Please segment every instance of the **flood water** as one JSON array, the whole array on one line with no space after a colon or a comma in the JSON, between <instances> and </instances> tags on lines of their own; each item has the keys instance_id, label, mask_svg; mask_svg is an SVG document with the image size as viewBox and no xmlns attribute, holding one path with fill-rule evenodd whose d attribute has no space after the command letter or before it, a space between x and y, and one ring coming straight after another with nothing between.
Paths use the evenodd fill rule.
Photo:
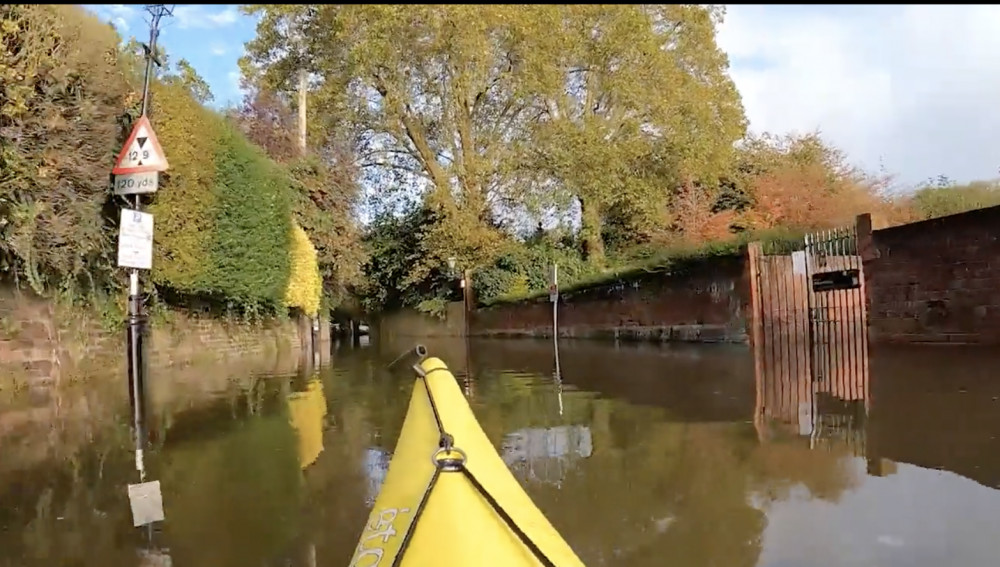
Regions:
<instances>
[{"instance_id":1,"label":"flood water","mask_svg":"<svg viewBox=\"0 0 1000 567\"><path fill-rule=\"evenodd\" d=\"M1000 356L979 348L873 349L867 400L819 403L809 427L777 419L753 419L758 399L749 349L737 346L633 346L594 342L561 342L559 380L553 379L554 360L550 341L423 341L455 371L483 428L529 494L589 566L875 566L884 567L995 566L1000 558ZM151 479L161 481L166 519L150 530L132 527L125 485L137 481L130 450L127 400L92 387L32 401L0 418L0 566L346 566L385 473L404 417L414 377L403 369L388 372L384 366L409 343L338 348L331 368L281 377L249 373L179 401L155 403L153 451L146 457Z\"/></svg>"}]
</instances>

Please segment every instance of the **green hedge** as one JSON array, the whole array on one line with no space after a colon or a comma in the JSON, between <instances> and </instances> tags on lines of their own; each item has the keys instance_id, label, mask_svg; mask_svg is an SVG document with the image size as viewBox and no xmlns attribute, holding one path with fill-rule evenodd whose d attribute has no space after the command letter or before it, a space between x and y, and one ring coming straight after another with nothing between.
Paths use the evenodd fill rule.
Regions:
<instances>
[{"instance_id":1,"label":"green hedge","mask_svg":"<svg viewBox=\"0 0 1000 567\"><path fill-rule=\"evenodd\" d=\"M219 192L216 188L216 148L224 133L224 120L195 101L181 85L156 85L152 89L151 123L167 157L171 169L161 175L161 186L150 209L155 218L153 280L158 284L188 295L205 291L205 272L216 226L216 211L219 205Z\"/></svg>"},{"instance_id":2,"label":"green hedge","mask_svg":"<svg viewBox=\"0 0 1000 567\"><path fill-rule=\"evenodd\" d=\"M154 113L152 121L170 165L151 209L156 218L154 282L183 295L213 298L218 302L242 308L276 310L282 304L290 270L292 202L292 179L288 172L270 160L220 115L203 107L180 85L158 85L153 90Z\"/></svg>"},{"instance_id":3,"label":"green hedge","mask_svg":"<svg viewBox=\"0 0 1000 567\"><path fill-rule=\"evenodd\" d=\"M282 304L290 270L291 222L291 181L289 176L227 123L217 144L215 156L216 175L214 188L218 202L215 212L215 227L203 280L203 290L245 304L264 304L275 308Z\"/></svg>"},{"instance_id":4,"label":"green hedge","mask_svg":"<svg viewBox=\"0 0 1000 567\"><path fill-rule=\"evenodd\" d=\"M119 294L126 278L114 260L119 213L124 201L113 196L108 181L114 158L133 122L141 95L140 60L122 48L114 29L79 7L0 5L0 129L13 135L0 137L0 277L45 294L58 290L92 292L94 296ZM150 277L163 299L206 298L216 306L276 310L282 306L289 273L294 186L290 172L268 159L221 115L200 105L183 83L154 81L151 87L150 119L170 164L149 207L155 218L153 270Z\"/></svg>"},{"instance_id":5,"label":"green hedge","mask_svg":"<svg viewBox=\"0 0 1000 567\"><path fill-rule=\"evenodd\" d=\"M114 155L123 141L120 121L126 112L128 85L115 51L119 38L113 29L74 6L0 4L0 279L43 293L58 291L88 293L113 281L116 275L113 239L103 210L108 197L108 179Z\"/></svg>"}]
</instances>

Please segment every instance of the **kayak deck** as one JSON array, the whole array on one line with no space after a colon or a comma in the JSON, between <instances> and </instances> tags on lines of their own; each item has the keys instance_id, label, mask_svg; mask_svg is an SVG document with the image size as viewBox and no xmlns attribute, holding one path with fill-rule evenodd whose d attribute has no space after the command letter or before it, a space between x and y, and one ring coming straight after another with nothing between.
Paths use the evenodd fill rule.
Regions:
<instances>
[{"instance_id":1,"label":"kayak deck","mask_svg":"<svg viewBox=\"0 0 1000 567\"><path fill-rule=\"evenodd\" d=\"M352 567L448 565L492 565L510 567L545 565L562 567L584 565L536 506L511 473L479 425L453 375L439 358L427 358L416 367L422 376L416 380L403 427L383 485L350 563Z\"/></svg>"}]
</instances>

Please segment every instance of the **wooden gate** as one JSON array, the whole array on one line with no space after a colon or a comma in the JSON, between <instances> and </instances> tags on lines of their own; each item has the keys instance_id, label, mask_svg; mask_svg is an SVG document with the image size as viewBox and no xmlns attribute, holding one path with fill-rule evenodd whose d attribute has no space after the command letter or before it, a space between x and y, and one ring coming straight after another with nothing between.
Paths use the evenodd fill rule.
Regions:
<instances>
[{"instance_id":1,"label":"wooden gate","mask_svg":"<svg viewBox=\"0 0 1000 567\"><path fill-rule=\"evenodd\" d=\"M797 425L799 435L813 435L817 425L817 397L822 396L849 402L868 400L868 382L867 320L865 309L863 268L857 249L856 233L852 227L810 234L803 241L792 243L752 243L748 251L752 311L751 342L753 347L757 393L757 418L766 418Z\"/></svg>"},{"instance_id":2,"label":"wooden gate","mask_svg":"<svg viewBox=\"0 0 1000 567\"><path fill-rule=\"evenodd\" d=\"M863 267L857 244L857 237L854 226L811 234L806 237L804 251L805 269L810 282L809 306L812 352L811 374L818 391L845 401L868 400L868 339Z\"/></svg>"}]
</instances>

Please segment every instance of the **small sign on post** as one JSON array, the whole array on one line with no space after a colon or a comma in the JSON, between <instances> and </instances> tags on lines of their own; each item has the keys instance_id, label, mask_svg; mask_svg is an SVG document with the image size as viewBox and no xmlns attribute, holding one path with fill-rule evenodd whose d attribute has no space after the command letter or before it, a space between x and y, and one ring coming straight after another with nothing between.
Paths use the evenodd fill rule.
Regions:
<instances>
[{"instance_id":1,"label":"small sign on post","mask_svg":"<svg viewBox=\"0 0 1000 567\"><path fill-rule=\"evenodd\" d=\"M153 240L153 215L130 209L121 209L120 226L118 249L118 263L119 267L150 270L152 266Z\"/></svg>"},{"instance_id":2,"label":"small sign on post","mask_svg":"<svg viewBox=\"0 0 1000 567\"><path fill-rule=\"evenodd\" d=\"M134 528L157 522L161 522L165 519L164 515L160 483L158 480L136 484L129 484L127 487L129 500L133 518Z\"/></svg>"},{"instance_id":3,"label":"small sign on post","mask_svg":"<svg viewBox=\"0 0 1000 567\"><path fill-rule=\"evenodd\" d=\"M125 195L155 193L158 189L159 172L154 171L152 172L145 172L116 175L114 181L114 193L117 195Z\"/></svg>"},{"instance_id":4,"label":"small sign on post","mask_svg":"<svg viewBox=\"0 0 1000 567\"><path fill-rule=\"evenodd\" d=\"M118 156L112 174L116 176L165 171L168 169L168 163L154 131L147 117L142 115L136 123Z\"/></svg>"}]
</instances>

